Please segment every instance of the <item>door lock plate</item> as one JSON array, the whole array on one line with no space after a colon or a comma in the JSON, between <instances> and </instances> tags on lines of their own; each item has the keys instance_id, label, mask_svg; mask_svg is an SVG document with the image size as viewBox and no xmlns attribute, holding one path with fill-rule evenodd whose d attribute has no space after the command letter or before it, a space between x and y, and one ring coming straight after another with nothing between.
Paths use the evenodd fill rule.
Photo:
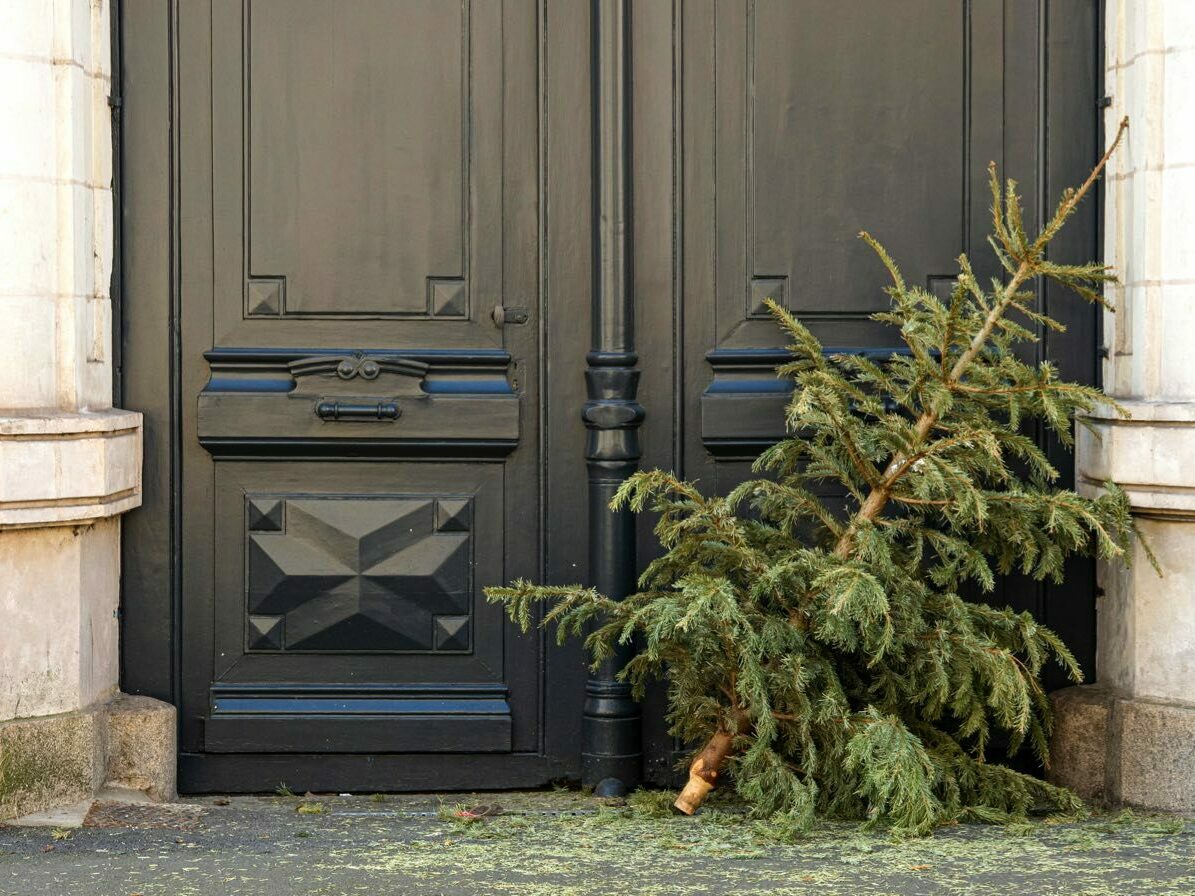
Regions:
<instances>
[{"instance_id":1,"label":"door lock plate","mask_svg":"<svg viewBox=\"0 0 1195 896\"><path fill-rule=\"evenodd\" d=\"M529 312L526 307L497 305L491 312L491 316L496 326L500 328L508 324L517 325L525 324L529 318Z\"/></svg>"}]
</instances>

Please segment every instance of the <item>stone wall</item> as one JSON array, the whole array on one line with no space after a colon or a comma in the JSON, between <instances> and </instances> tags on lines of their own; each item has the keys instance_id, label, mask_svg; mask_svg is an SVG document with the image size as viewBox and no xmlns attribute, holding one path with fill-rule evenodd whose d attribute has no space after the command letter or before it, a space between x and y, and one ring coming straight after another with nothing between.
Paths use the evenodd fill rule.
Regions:
<instances>
[{"instance_id":1,"label":"stone wall","mask_svg":"<svg viewBox=\"0 0 1195 896\"><path fill-rule=\"evenodd\" d=\"M1195 810L1195 362L1195 80L1195 3L1175 0L1109 0L1106 9L1106 90L1112 100L1107 119L1109 134L1123 115L1131 119L1127 141L1111 162L1105 188L1105 260L1114 266L1121 282L1108 291L1118 310L1105 318L1105 390L1133 414L1123 421L1110 411L1096 416L1094 433L1079 431L1078 456L1080 487L1094 494L1109 477L1122 485L1130 496L1142 535L1156 556L1163 575L1156 574L1139 546L1131 569L1108 565L1101 569L1097 647L1097 691L1064 694L1059 701L1062 718L1055 749L1059 779L1109 801L1187 811Z\"/></svg>"},{"instance_id":2,"label":"stone wall","mask_svg":"<svg viewBox=\"0 0 1195 896\"><path fill-rule=\"evenodd\" d=\"M119 514L140 504L141 415L112 408L113 151L109 96L111 89L110 11L107 0L3 0L0 4L0 328L0 818L87 796L108 777L108 720L130 717L129 703L113 699L118 689ZM173 745L167 766L135 780L154 780L161 794L173 788ZM173 744L173 711L165 707L169 721L156 723L157 738ZM118 777L128 777L122 760Z\"/></svg>"},{"instance_id":3,"label":"stone wall","mask_svg":"<svg viewBox=\"0 0 1195 896\"><path fill-rule=\"evenodd\" d=\"M109 8L104 0L7 0L0 8L0 115L6 136L0 142L0 608L0 649L5 673L0 678L0 720L80 709L114 693L117 687L119 514L140 502L140 415L112 409L112 320L110 291L113 251L112 135L110 122L111 62Z\"/></svg>"}]
</instances>

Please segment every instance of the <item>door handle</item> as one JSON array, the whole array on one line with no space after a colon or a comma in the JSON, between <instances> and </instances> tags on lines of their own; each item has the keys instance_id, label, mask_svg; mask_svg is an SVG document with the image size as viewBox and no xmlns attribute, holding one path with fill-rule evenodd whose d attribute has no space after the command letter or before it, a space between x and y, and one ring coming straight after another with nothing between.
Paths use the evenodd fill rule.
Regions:
<instances>
[{"instance_id":1,"label":"door handle","mask_svg":"<svg viewBox=\"0 0 1195 896\"><path fill-rule=\"evenodd\" d=\"M370 403L345 402L334 400L323 400L317 403L315 410L316 415L322 420L331 422L336 421L392 421L398 419L401 414L401 410L395 401L381 401Z\"/></svg>"}]
</instances>

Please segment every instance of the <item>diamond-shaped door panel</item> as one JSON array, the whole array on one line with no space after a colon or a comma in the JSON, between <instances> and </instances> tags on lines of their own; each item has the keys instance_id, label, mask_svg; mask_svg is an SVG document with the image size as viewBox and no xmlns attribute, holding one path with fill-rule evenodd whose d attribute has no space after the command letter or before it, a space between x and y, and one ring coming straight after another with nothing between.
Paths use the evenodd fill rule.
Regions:
<instances>
[{"instance_id":1,"label":"diamond-shaped door panel","mask_svg":"<svg viewBox=\"0 0 1195 896\"><path fill-rule=\"evenodd\" d=\"M247 499L246 630L249 651L426 652L462 653L470 650L473 600L471 498L467 496L303 496L249 495Z\"/></svg>"}]
</instances>

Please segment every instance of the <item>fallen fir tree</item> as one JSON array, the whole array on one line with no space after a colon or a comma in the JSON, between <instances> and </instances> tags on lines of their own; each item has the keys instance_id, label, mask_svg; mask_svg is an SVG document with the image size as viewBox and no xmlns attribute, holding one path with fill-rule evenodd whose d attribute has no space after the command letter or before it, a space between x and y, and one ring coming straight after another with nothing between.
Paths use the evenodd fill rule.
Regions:
<instances>
[{"instance_id":1,"label":"fallen fir tree","mask_svg":"<svg viewBox=\"0 0 1195 896\"><path fill-rule=\"evenodd\" d=\"M992 166L993 248L1006 275L983 288L965 255L948 302L906 282L879 242L862 233L891 276L891 310L874 316L897 330L908 350L881 364L857 355L831 355L794 316L773 303L770 309L791 340L792 361L778 370L796 385L786 414L791 437L766 450L754 465L760 477L719 498L661 471L637 473L620 489L613 506L658 513L656 532L666 552L642 573L639 592L619 602L584 587L537 586L524 581L487 591L527 631L537 603L549 604L541 623L558 627L559 639L583 634L596 665L619 643L634 642L637 653L621 673L640 695L653 676L667 680L670 730L685 742L700 744L676 808L692 814L726 768L752 810L788 830L806 829L817 813L889 823L900 833L924 833L955 819L1006 821L1038 808L1071 814L1083 806L1071 792L985 759L992 738L1006 739L1010 756L1026 744L1046 763L1051 716L1040 675L1047 662L1058 662L1077 683L1082 673L1063 641L1028 615L962 599L967 583L991 592L997 574L1015 572L1060 582L1067 555L1086 554L1123 561L1134 531L1127 500L1113 483L1094 500L1057 486L1059 474L1023 425L1035 417L1070 446L1073 422L1106 398L1095 388L1060 380L1053 366L1019 361L1015 347L1061 325L1035 307L1037 278L1049 278L1097 304L1112 274L1101 264L1064 265L1050 260L1046 248L1095 183L1128 122L1086 181L1068 192L1037 236L1025 233L1015 182L1002 188ZM829 484L848 494L845 514L818 495Z\"/></svg>"}]
</instances>

